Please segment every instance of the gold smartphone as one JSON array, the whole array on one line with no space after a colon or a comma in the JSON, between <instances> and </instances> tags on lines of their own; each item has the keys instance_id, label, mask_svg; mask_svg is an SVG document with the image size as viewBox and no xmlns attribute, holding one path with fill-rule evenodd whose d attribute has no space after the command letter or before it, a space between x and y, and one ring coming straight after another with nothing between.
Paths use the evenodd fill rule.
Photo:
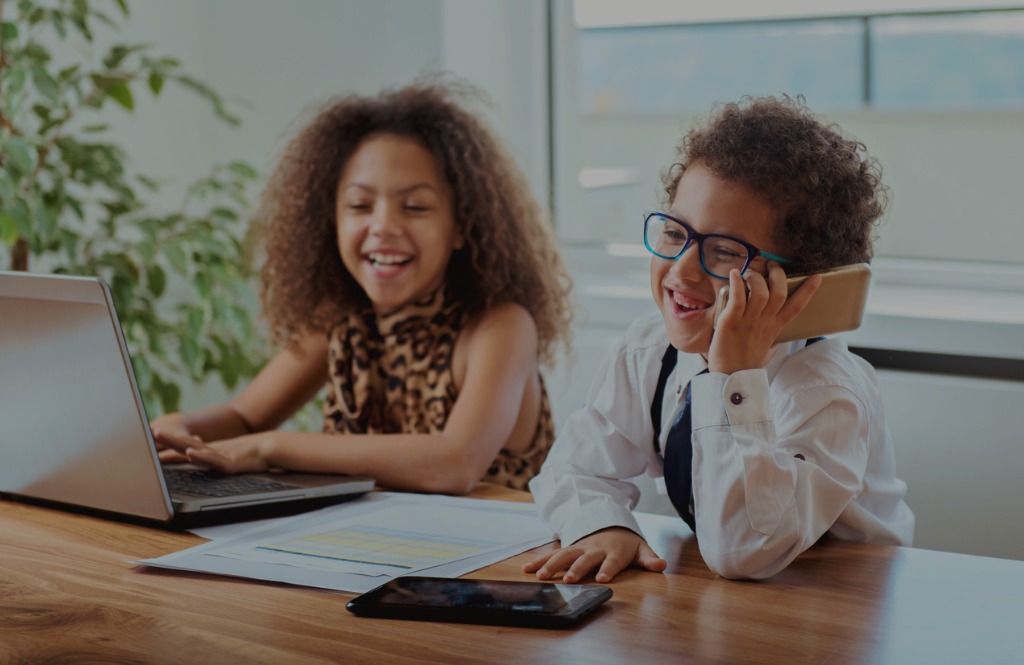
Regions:
<instances>
[{"instance_id":1,"label":"gold smartphone","mask_svg":"<svg viewBox=\"0 0 1024 665\"><path fill-rule=\"evenodd\" d=\"M821 336L854 330L861 325L865 309L871 273L869 266L863 262L840 267L819 273L822 277L821 285L808 304L793 321L781 331L776 343ZM718 293L714 317L715 325L728 301L729 286L723 286ZM800 275L787 279L788 292L792 293L810 275Z\"/></svg>"}]
</instances>

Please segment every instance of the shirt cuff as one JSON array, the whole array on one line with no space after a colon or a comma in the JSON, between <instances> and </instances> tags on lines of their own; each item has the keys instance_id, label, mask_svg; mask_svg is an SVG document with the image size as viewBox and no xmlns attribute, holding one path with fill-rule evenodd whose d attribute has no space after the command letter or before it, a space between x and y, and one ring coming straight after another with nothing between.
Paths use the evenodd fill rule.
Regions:
<instances>
[{"instance_id":1,"label":"shirt cuff","mask_svg":"<svg viewBox=\"0 0 1024 665\"><path fill-rule=\"evenodd\" d=\"M600 530L613 527L623 527L643 536L639 526L631 511L627 507L608 502L601 502L587 506L586 514L579 514L566 522L558 534L562 547L566 547L574 543L582 538Z\"/></svg>"},{"instance_id":2,"label":"shirt cuff","mask_svg":"<svg viewBox=\"0 0 1024 665\"><path fill-rule=\"evenodd\" d=\"M691 385L691 402L692 406L691 419L693 430L711 427L734 426L766 421L771 418L770 409L769 388L767 373L763 368L738 371L730 375L719 373L710 373L694 378Z\"/></svg>"}]
</instances>

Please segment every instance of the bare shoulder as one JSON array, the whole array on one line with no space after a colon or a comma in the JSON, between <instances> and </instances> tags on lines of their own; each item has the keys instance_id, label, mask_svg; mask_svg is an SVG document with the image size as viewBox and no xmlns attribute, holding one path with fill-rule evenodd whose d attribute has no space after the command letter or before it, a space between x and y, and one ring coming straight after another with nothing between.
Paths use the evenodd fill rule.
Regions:
<instances>
[{"instance_id":1,"label":"bare shoulder","mask_svg":"<svg viewBox=\"0 0 1024 665\"><path fill-rule=\"evenodd\" d=\"M472 317L464 327L457 340L453 355L453 370L457 386L463 385L470 356L481 360L485 366L494 362L519 364L532 367L536 365L537 359L538 337L536 325L531 315L525 307L515 303L504 303Z\"/></svg>"},{"instance_id":2,"label":"bare shoulder","mask_svg":"<svg viewBox=\"0 0 1024 665\"><path fill-rule=\"evenodd\" d=\"M472 345L474 341L489 343L522 339L536 345L537 335L536 324L532 316L526 308L519 304L510 302L500 304L473 317L466 325L463 332L463 338L466 343Z\"/></svg>"}]
</instances>

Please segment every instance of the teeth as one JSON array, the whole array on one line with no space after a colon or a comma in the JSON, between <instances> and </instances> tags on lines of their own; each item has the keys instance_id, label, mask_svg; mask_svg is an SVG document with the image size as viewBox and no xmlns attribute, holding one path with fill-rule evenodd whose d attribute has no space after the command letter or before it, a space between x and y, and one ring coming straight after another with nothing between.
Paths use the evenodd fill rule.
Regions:
<instances>
[{"instance_id":1,"label":"teeth","mask_svg":"<svg viewBox=\"0 0 1024 665\"><path fill-rule=\"evenodd\" d=\"M707 307L705 305L701 304L691 306L685 303L680 301L679 294L674 294L673 300L677 306L686 311L692 311L705 309Z\"/></svg>"},{"instance_id":2,"label":"teeth","mask_svg":"<svg viewBox=\"0 0 1024 665\"><path fill-rule=\"evenodd\" d=\"M405 263L412 259L408 257L390 254L382 254L372 253L367 256L371 262L384 265L397 265Z\"/></svg>"}]
</instances>

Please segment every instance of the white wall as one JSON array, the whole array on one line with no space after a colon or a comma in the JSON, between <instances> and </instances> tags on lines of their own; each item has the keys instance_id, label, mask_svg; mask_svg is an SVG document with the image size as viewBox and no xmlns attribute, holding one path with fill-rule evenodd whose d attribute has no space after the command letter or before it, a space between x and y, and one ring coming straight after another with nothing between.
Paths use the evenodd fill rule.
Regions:
<instances>
[{"instance_id":1,"label":"white wall","mask_svg":"<svg viewBox=\"0 0 1024 665\"><path fill-rule=\"evenodd\" d=\"M548 114L548 80L547 9L545 0L442 0L442 66L473 82L485 90L495 103L486 115L499 134L503 136L528 177L539 200L547 206L550 199L550 186Z\"/></svg>"},{"instance_id":2,"label":"white wall","mask_svg":"<svg viewBox=\"0 0 1024 665\"><path fill-rule=\"evenodd\" d=\"M153 53L180 58L186 72L205 82L220 93L243 119L238 130L216 119L204 101L169 84L158 102L141 95L134 116L113 108L109 113L121 141L128 145L133 159L143 171L185 183L219 163L234 159L248 161L264 173L270 172L285 140L310 108L336 95L352 92L370 94L407 83L420 74L441 69L452 71L482 89L491 102L482 111L530 177L540 197L546 201L549 182L547 149L546 6L543 0L303 0L296 2L240 0L142 0L132 3L128 29L111 38L153 45ZM168 206L178 201L168 197Z\"/></svg>"},{"instance_id":3,"label":"white wall","mask_svg":"<svg viewBox=\"0 0 1024 665\"><path fill-rule=\"evenodd\" d=\"M139 107L133 117L113 109L119 139L126 144L140 169L183 183L201 175L217 164L240 158L268 174L295 120L304 110L335 95L349 92L374 93L382 88L400 85L441 63L441 0L303 0L299 2L276 2L244 0L148 0L131 3L130 27L117 38L152 44L154 53L180 58L186 72L206 83L223 96L243 120L237 130L215 118L208 104L196 96L168 83L160 100L153 102L140 94ZM168 197L167 205L175 205L176 199Z\"/></svg>"}]
</instances>

